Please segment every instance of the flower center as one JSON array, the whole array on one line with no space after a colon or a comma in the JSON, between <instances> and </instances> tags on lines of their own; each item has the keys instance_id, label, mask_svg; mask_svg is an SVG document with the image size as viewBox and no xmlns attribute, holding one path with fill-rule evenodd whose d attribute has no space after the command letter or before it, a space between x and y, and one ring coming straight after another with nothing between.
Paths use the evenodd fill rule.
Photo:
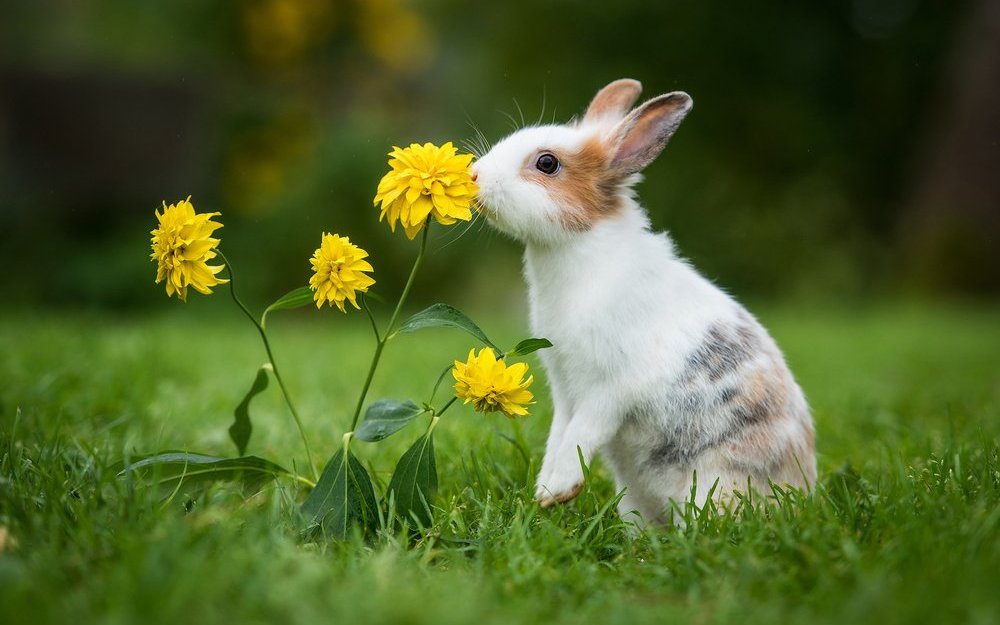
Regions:
<instances>
[{"instance_id":1,"label":"flower center","mask_svg":"<svg viewBox=\"0 0 1000 625\"><path fill-rule=\"evenodd\" d=\"M344 258L336 258L328 261L328 270L331 277L341 278L341 271L346 262Z\"/></svg>"}]
</instances>

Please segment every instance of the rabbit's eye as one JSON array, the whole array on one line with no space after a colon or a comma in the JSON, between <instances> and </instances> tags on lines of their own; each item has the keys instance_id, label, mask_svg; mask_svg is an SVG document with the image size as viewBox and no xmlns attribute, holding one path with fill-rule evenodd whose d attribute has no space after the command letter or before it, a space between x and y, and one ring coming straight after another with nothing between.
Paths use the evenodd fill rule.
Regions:
<instances>
[{"instance_id":1,"label":"rabbit's eye","mask_svg":"<svg viewBox=\"0 0 1000 625\"><path fill-rule=\"evenodd\" d=\"M554 174L558 171L560 164L558 159L552 153L542 153L536 161L535 168L545 174L550 175Z\"/></svg>"}]
</instances>

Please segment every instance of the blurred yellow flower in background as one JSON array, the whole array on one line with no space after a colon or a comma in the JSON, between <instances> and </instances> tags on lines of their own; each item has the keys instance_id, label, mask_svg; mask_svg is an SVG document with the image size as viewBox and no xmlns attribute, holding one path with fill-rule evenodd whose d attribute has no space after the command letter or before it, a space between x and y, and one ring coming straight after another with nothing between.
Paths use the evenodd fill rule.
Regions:
<instances>
[{"instance_id":1,"label":"blurred yellow flower in background","mask_svg":"<svg viewBox=\"0 0 1000 625\"><path fill-rule=\"evenodd\" d=\"M309 282L309 286L314 292L314 299L318 309L325 302L338 307L341 311L346 313L344 302L349 301L356 308L360 308L356 300L356 292L366 292L376 281L363 272L373 272L373 267L364 259L369 255L366 251L351 243L348 237L325 233L322 238L321 247L316 250L310 260L314 273Z\"/></svg>"},{"instance_id":2,"label":"blurred yellow flower in background","mask_svg":"<svg viewBox=\"0 0 1000 625\"><path fill-rule=\"evenodd\" d=\"M440 147L427 142L423 145L413 144L406 148L393 147L388 163L392 169L380 181L374 203L377 207L381 202L380 222L385 217L393 232L397 222L401 223L409 239L413 239L432 215L441 225L452 225L458 220L469 221L472 217L471 202L478 189L469 170L473 156L469 154L458 154L453 144L449 142Z\"/></svg>"},{"instance_id":3,"label":"blurred yellow flower in background","mask_svg":"<svg viewBox=\"0 0 1000 625\"><path fill-rule=\"evenodd\" d=\"M363 0L359 5L358 36L370 53L389 68L401 73L414 73L426 67L431 60L436 48L433 31L422 16L413 8L407 0ZM423 2L422 7L426 10L428 4Z\"/></svg>"},{"instance_id":4,"label":"blurred yellow flower in background","mask_svg":"<svg viewBox=\"0 0 1000 625\"><path fill-rule=\"evenodd\" d=\"M276 69L303 63L312 54L321 49L331 36L335 22L334 3L327 0L245 0L242 4L242 21L246 47L252 59L264 67Z\"/></svg>"},{"instance_id":5,"label":"blurred yellow flower in background","mask_svg":"<svg viewBox=\"0 0 1000 625\"><path fill-rule=\"evenodd\" d=\"M484 413L500 411L510 418L528 415L526 405L533 402L533 394L526 389L533 383L533 376L523 379L528 369L528 365L524 363L517 363L507 366L502 359L497 359L492 349L487 347L482 349L477 356L474 349L470 350L466 363L455 361L452 374L456 382L454 389L457 397L467 403L472 402L476 411Z\"/></svg>"},{"instance_id":6,"label":"blurred yellow flower in background","mask_svg":"<svg viewBox=\"0 0 1000 625\"><path fill-rule=\"evenodd\" d=\"M176 293L181 301L186 301L188 285L204 294L210 294L212 287L229 281L215 277L225 265L208 265L207 261L217 257L215 250L221 240L210 237L212 233L223 225L210 219L219 216L220 212L197 214L188 196L186 200L168 206L164 200L162 212L156 211L159 227L151 232L152 260L158 263L156 283L166 281L166 291L169 297Z\"/></svg>"}]
</instances>

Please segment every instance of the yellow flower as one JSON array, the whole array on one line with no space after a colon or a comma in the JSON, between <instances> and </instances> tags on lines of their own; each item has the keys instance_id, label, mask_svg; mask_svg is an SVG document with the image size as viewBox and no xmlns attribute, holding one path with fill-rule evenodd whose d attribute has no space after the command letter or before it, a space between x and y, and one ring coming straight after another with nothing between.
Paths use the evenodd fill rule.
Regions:
<instances>
[{"instance_id":1,"label":"yellow flower","mask_svg":"<svg viewBox=\"0 0 1000 625\"><path fill-rule=\"evenodd\" d=\"M208 265L207 261L217 257L216 249L220 241L210 235L223 224L210 220L221 212L197 214L189 198L169 206L163 201L163 212L155 211L160 226L151 232L152 260L158 263L156 282L166 281L166 291L169 297L176 293L181 301L186 301L188 285L206 295L211 293L210 287L229 282L215 277L225 265Z\"/></svg>"},{"instance_id":2,"label":"yellow flower","mask_svg":"<svg viewBox=\"0 0 1000 625\"><path fill-rule=\"evenodd\" d=\"M533 394L526 389L533 383L533 376L523 379L529 367L524 363L517 363L507 366L502 359L496 359L493 350L487 347L482 349L477 356L474 349L470 350L467 362L455 361L452 374L456 381L455 394L466 403L472 402L476 411L485 413L500 411L510 418L527 415L526 405L533 402Z\"/></svg>"},{"instance_id":3,"label":"yellow flower","mask_svg":"<svg viewBox=\"0 0 1000 625\"><path fill-rule=\"evenodd\" d=\"M458 220L468 221L472 218L471 207L472 198L478 190L469 170L472 158L471 154L458 155L454 146L449 142L440 147L427 142L423 145L413 144L404 149L394 146L389 163L391 170L380 181L374 201L375 206L381 203L380 221L386 218L393 233L398 220L402 225L408 238L412 240L432 215L441 225L452 225Z\"/></svg>"},{"instance_id":4,"label":"yellow flower","mask_svg":"<svg viewBox=\"0 0 1000 625\"><path fill-rule=\"evenodd\" d=\"M314 299L319 309L326 300L331 306L335 304L342 312L346 312L344 301L348 300L355 308L359 308L356 298L356 292L366 292L375 281L363 272L373 272L373 267L364 259L369 255L366 251L351 243L348 237L325 233L322 237L321 247L316 250L310 260L314 273L309 282L310 287L314 292Z\"/></svg>"}]
</instances>

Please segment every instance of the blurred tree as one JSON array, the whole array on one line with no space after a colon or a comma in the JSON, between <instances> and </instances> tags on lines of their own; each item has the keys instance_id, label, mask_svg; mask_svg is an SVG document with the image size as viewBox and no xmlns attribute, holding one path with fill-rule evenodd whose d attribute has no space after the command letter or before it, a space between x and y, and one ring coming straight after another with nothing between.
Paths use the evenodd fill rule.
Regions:
<instances>
[{"instance_id":1,"label":"blurred tree","mask_svg":"<svg viewBox=\"0 0 1000 625\"><path fill-rule=\"evenodd\" d=\"M929 132L914 175L912 194L900 216L900 242L910 280L922 289L1000 293L1000 128L1000 1L981 0L967 18L959 44L951 56L948 71L938 92L924 99L924 113Z\"/></svg>"}]
</instances>

